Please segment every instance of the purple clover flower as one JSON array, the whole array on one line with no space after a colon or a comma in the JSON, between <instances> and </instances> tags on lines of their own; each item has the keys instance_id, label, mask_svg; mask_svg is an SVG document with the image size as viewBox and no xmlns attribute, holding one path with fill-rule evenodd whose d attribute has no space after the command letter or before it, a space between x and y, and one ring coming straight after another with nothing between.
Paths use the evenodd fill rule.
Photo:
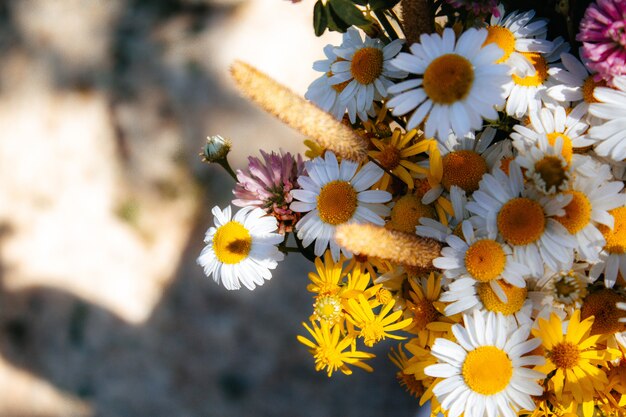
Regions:
<instances>
[{"instance_id":1,"label":"purple clover flower","mask_svg":"<svg viewBox=\"0 0 626 417\"><path fill-rule=\"evenodd\" d=\"M279 225L279 233L291 232L302 214L288 209L292 199L290 191L295 188L299 188L297 178L304 173L304 166L302 158L299 154L295 157L288 152L278 154L274 152L269 154L261 150L263 161L255 157L250 157L247 171L237 170L237 177L238 181L233 192L236 198L232 203L238 207L253 206L262 208L269 214L277 218Z\"/></svg>"}]
</instances>

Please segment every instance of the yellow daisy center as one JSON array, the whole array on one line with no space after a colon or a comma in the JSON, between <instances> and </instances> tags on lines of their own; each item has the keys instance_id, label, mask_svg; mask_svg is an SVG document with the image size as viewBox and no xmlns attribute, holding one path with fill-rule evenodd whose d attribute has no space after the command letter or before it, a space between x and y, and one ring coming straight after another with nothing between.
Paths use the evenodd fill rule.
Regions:
<instances>
[{"instance_id":1,"label":"yellow daisy center","mask_svg":"<svg viewBox=\"0 0 626 417\"><path fill-rule=\"evenodd\" d=\"M507 297L507 303L502 302L495 292L494 292L489 283L482 282L477 284L477 294L486 309L495 312L499 312L505 315L511 315L521 310L527 297L527 288L522 288L516 287L504 281L497 282L498 283Z\"/></svg>"},{"instance_id":2,"label":"yellow daisy center","mask_svg":"<svg viewBox=\"0 0 626 417\"><path fill-rule=\"evenodd\" d=\"M341 351L331 344L324 343L324 345L316 348L314 357L317 363L316 365L316 369L337 369L341 368L344 364Z\"/></svg>"},{"instance_id":3,"label":"yellow daisy center","mask_svg":"<svg viewBox=\"0 0 626 417\"><path fill-rule=\"evenodd\" d=\"M512 362L506 353L500 349L494 346L481 346L468 353L462 367L462 375L469 388L475 392L485 395L493 395L505 389L508 385L512 377L513 371L513 366Z\"/></svg>"},{"instance_id":4,"label":"yellow daisy center","mask_svg":"<svg viewBox=\"0 0 626 417\"><path fill-rule=\"evenodd\" d=\"M496 63L500 63L504 62L509 58L511 54L515 49L515 38L513 33L508 29L504 27L500 26L487 26L488 35L483 45L486 45L491 43L495 43L499 48L503 50L504 54L501 58L496 61Z\"/></svg>"},{"instance_id":5,"label":"yellow daisy center","mask_svg":"<svg viewBox=\"0 0 626 417\"><path fill-rule=\"evenodd\" d=\"M506 257L503 249L501 245L495 241L488 239L484 239L476 242L471 245L466 252L465 257L465 266L472 277L481 282L488 282L500 276L504 270L506 262Z\"/></svg>"},{"instance_id":6,"label":"yellow daisy center","mask_svg":"<svg viewBox=\"0 0 626 417\"><path fill-rule=\"evenodd\" d=\"M428 324L436 320L439 316L438 312L431 301L425 298L419 300L415 300L409 304L410 311L413 313L413 319L414 329L420 331L426 328Z\"/></svg>"},{"instance_id":7,"label":"yellow daisy center","mask_svg":"<svg viewBox=\"0 0 626 417\"><path fill-rule=\"evenodd\" d=\"M449 192L451 185L456 185L468 192L473 192L479 188L479 183L483 176L488 170L487 164L484 158L476 152L469 150L461 150L448 153L442 160L443 166L443 171L442 184Z\"/></svg>"},{"instance_id":8,"label":"yellow daisy center","mask_svg":"<svg viewBox=\"0 0 626 417\"><path fill-rule=\"evenodd\" d=\"M401 158L401 153L399 149L392 145L385 145L385 146L376 157L380 163L381 166L387 170L390 171L396 168L400 164Z\"/></svg>"},{"instance_id":9,"label":"yellow daisy center","mask_svg":"<svg viewBox=\"0 0 626 417\"><path fill-rule=\"evenodd\" d=\"M585 299L581 308L581 319L586 319L587 317L594 316L594 321L591 328L591 335L604 334L611 334L617 332L625 331L625 324L618 321L626 315L626 311L616 308L616 303L626 301L625 297L610 289L603 289L588 295Z\"/></svg>"},{"instance_id":10,"label":"yellow daisy center","mask_svg":"<svg viewBox=\"0 0 626 417\"><path fill-rule=\"evenodd\" d=\"M423 88L430 99L434 102L440 104L450 104L464 99L469 93L473 84L474 76L473 66L469 60L457 54L445 54L433 60L426 69L423 76Z\"/></svg>"},{"instance_id":11,"label":"yellow daisy center","mask_svg":"<svg viewBox=\"0 0 626 417\"><path fill-rule=\"evenodd\" d=\"M555 190L560 190L569 178L560 158L552 155L545 155L544 157L536 162L534 166L536 172L545 184L545 191L549 191L554 187Z\"/></svg>"},{"instance_id":12,"label":"yellow daisy center","mask_svg":"<svg viewBox=\"0 0 626 417\"><path fill-rule=\"evenodd\" d=\"M322 295L317 297L314 306L314 314L317 319L327 321L331 325L336 324L342 318L342 307L340 299L335 295Z\"/></svg>"},{"instance_id":13,"label":"yellow daisy center","mask_svg":"<svg viewBox=\"0 0 626 417\"><path fill-rule=\"evenodd\" d=\"M344 223L351 219L357 207L357 193L349 182L336 180L328 183L322 188L317 199L317 208L319 212L319 216L321 220L332 225L336 225Z\"/></svg>"},{"instance_id":14,"label":"yellow daisy center","mask_svg":"<svg viewBox=\"0 0 626 417\"><path fill-rule=\"evenodd\" d=\"M252 238L249 232L241 223L234 221L230 221L217 229L213 239L213 249L218 260L225 264L237 264L246 258L251 250L252 242Z\"/></svg>"},{"instance_id":15,"label":"yellow daisy center","mask_svg":"<svg viewBox=\"0 0 626 417\"><path fill-rule=\"evenodd\" d=\"M609 213L614 217L614 228L610 229L604 225L599 225L598 228L603 235L606 241L605 249L612 254L622 254L626 253L626 207L620 207L609 211Z\"/></svg>"},{"instance_id":16,"label":"yellow daisy center","mask_svg":"<svg viewBox=\"0 0 626 417\"><path fill-rule=\"evenodd\" d=\"M351 73L355 80L361 84L365 84L365 85L373 83L383 72L383 54L382 50L374 47L365 47L356 51L353 56L351 63Z\"/></svg>"},{"instance_id":17,"label":"yellow daisy center","mask_svg":"<svg viewBox=\"0 0 626 417\"><path fill-rule=\"evenodd\" d=\"M363 326L360 332L360 336L364 338L364 344L369 347L372 347L375 343L384 338L384 328L382 323L378 321L367 321Z\"/></svg>"},{"instance_id":18,"label":"yellow daisy center","mask_svg":"<svg viewBox=\"0 0 626 417\"><path fill-rule=\"evenodd\" d=\"M547 355L556 367L562 369L570 369L578 365L580 357L580 351L574 343L565 341L557 343Z\"/></svg>"},{"instance_id":19,"label":"yellow daisy center","mask_svg":"<svg viewBox=\"0 0 626 417\"><path fill-rule=\"evenodd\" d=\"M528 198L520 197L511 200L504 204L497 216L497 223L498 229L506 241L514 245L526 245L537 241L544 232L546 223L545 216L542 206L537 202Z\"/></svg>"},{"instance_id":20,"label":"yellow daisy center","mask_svg":"<svg viewBox=\"0 0 626 417\"><path fill-rule=\"evenodd\" d=\"M512 78L515 83L521 86L530 87L536 87L544 83L548 76L547 67L547 63L544 57L540 53L534 52L521 52L531 63L535 69L535 74L523 77L513 74Z\"/></svg>"},{"instance_id":21,"label":"yellow daisy center","mask_svg":"<svg viewBox=\"0 0 626 417\"><path fill-rule=\"evenodd\" d=\"M575 234L584 228L590 222L592 209L591 203L584 193L573 190L565 193L567 194L571 194L573 197L571 202L564 208L565 212L565 215L561 217L555 217L555 219L563 225L571 234Z\"/></svg>"},{"instance_id":22,"label":"yellow daisy center","mask_svg":"<svg viewBox=\"0 0 626 417\"><path fill-rule=\"evenodd\" d=\"M548 143L552 146L554 146L558 137L562 137L562 148L561 153L568 165L571 161L573 153L573 146L571 138L563 133L559 132L552 132L547 134Z\"/></svg>"},{"instance_id":23,"label":"yellow daisy center","mask_svg":"<svg viewBox=\"0 0 626 417\"><path fill-rule=\"evenodd\" d=\"M408 233L415 233L415 229L418 224L421 217L434 218L434 211L432 207L423 204L417 196L412 194L408 194L400 198L395 204L391 211L391 220L387 223L387 227L394 230L402 231Z\"/></svg>"},{"instance_id":24,"label":"yellow daisy center","mask_svg":"<svg viewBox=\"0 0 626 417\"><path fill-rule=\"evenodd\" d=\"M586 103L593 104L591 103L596 103L599 101L593 96L594 91L597 86L606 86L606 82L603 80L595 83L592 74L585 79L582 87L583 99Z\"/></svg>"}]
</instances>

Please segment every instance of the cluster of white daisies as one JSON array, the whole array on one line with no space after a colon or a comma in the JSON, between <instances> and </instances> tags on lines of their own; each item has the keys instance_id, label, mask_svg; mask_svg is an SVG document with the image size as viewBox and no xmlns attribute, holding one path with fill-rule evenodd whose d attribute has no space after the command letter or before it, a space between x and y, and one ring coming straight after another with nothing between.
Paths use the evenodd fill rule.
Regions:
<instances>
[{"instance_id":1,"label":"cluster of white daisies","mask_svg":"<svg viewBox=\"0 0 626 417\"><path fill-rule=\"evenodd\" d=\"M451 28L420 36L420 41L407 46L401 38L388 43L362 35L353 27L344 34L342 45L325 47L326 60L315 62L314 69L324 73L312 83L305 97L370 139L369 162L361 163L339 158L333 151L312 146L302 167L294 158L278 155L264 166L259 162L238 173L238 187L247 193L235 203L244 207L231 219L230 209L213 208L216 226L208 230L199 262L207 274L230 289L262 285L288 249L285 231L294 230L300 247L339 266L354 255L334 238L338 226L351 223L373 224L442 242L443 250L433 262L435 272L412 271L404 265L384 263L362 254L355 263L372 274L372 282L395 298L395 309L414 322L404 330L416 336L404 346L413 356L409 359L401 346L394 357L404 375L413 376L409 390L435 402L451 416L514 416L523 410L539 410L556 398L564 410L591 409L612 401L600 393L608 384L607 375L626 353L621 316L599 319L601 311L613 313L626 302L626 194L623 189L626 152L626 76L597 74L572 54L563 38L547 40L547 19L537 18L533 11L506 13L501 5L498 16L457 33ZM318 335L319 350L309 341L319 363L338 346ZM415 304L427 300L432 314L424 319ZM343 305L330 327L346 325L336 317L353 314ZM626 401L626 383L611 385ZM322 313L313 320L317 332L325 325ZM334 356L336 369L344 366L342 352ZM399 281L411 282L413 300ZM370 295L372 309L385 303ZM542 399L530 398L544 393L555 394ZM541 346L542 353L530 354Z\"/></svg>"}]
</instances>

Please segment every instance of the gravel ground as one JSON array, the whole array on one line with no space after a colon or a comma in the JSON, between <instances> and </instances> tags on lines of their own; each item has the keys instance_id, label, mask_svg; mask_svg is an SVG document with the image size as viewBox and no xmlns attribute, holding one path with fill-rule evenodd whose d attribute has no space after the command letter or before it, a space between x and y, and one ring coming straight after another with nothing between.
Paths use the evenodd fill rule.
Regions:
<instances>
[{"instance_id":1,"label":"gravel ground","mask_svg":"<svg viewBox=\"0 0 626 417\"><path fill-rule=\"evenodd\" d=\"M315 39L310 22L312 5L307 1L294 5L284 0L217 1L167 0L10 0L0 3L0 323L0 417L26 416L179 417L281 416L292 417L412 416L418 405L397 385L383 345L377 352L374 375L357 370L350 378L339 374L330 379L314 370L312 357L295 339L310 312L312 299L305 289L310 264L291 254L270 282L254 291L228 292L205 277L194 261L202 247L202 237L211 220L210 206L228 204L232 182L221 170L200 163L197 153L207 135L221 133L236 143L231 159L233 166L244 167L246 155L259 148L301 151L303 138L241 99L228 79L227 68L235 57L249 61L302 94L315 75L310 68L313 60L322 58L321 46L338 38Z\"/></svg>"}]
</instances>

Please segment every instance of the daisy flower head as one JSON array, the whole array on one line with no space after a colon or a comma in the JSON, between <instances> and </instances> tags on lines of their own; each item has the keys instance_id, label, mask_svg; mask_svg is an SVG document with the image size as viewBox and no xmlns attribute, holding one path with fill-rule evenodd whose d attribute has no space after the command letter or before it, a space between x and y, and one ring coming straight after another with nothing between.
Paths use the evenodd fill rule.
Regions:
<instances>
[{"instance_id":1,"label":"daisy flower head","mask_svg":"<svg viewBox=\"0 0 626 417\"><path fill-rule=\"evenodd\" d=\"M621 0L599 0L589 5L580 24L580 31L576 39L583 42L582 55L591 71L597 72L599 77L611 82L613 76L626 75L626 4Z\"/></svg>"},{"instance_id":2,"label":"daisy flower head","mask_svg":"<svg viewBox=\"0 0 626 417\"><path fill-rule=\"evenodd\" d=\"M553 48L553 43L545 39L547 32L547 19L535 19L535 11L531 10L523 12L515 11L505 15L504 7L501 3L498 7L499 13L492 16L487 27L488 35L485 44L493 43L502 49L504 54L497 62L506 64L511 68L513 73L520 75L530 74L534 73L534 67L523 54L532 52L539 53L549 53Z\"/></svg>"},{"instance_id":3,"label":"daisy flower head","mask_svg":"<svg viewBox=\"0 0 626 417\"><path fill-rule=\"evenodd\" d=\"M326 370L329 377L338 370L347 375L353 374L348 365L356 366L369 372L374 370L363 361L373 358L374 354L358 351L353 349L354 337L341 335L340 326L331 326L326 322L322 322L319 325L315 322L311 322L312 327L303 322L302 324L314 340L300 335L296 339L301 343L310 348L310 352L314 357L316 371Z\"/></svg>"},{"instance_id":4,"label":"daisy flower head","mask_svg":"<svg viewBox=\"0 0 626 417\"><path fill-rule=\"evenodd\" d=\"M594 96L599 102L589 105L589 112L593 115L606 121L602 124L592 127L589 132L590 136L598 141L595 147L595 151L598 155L612 158L616 161L626 160L626 107L626 76L622 76L613 78L613 84L615 88L603 87L597 87L594 91Z\"/></svg>"},{"instance_id":5,"label":"daisy flower head","mask_svg":"<svg viewBox=\"0 0 626 417\"><path fill-rule=\"evenodd\" d=\"M494 107L503 105L505 96L503 87L509 79L507 66L495 63L503 54L500 48L492 44L483 46L487 35L487 29L468 29L457 40L453 30L447 27L442 34L422 34L419 42L410 46L410 53L401 53L391 62L396 68L420 76L397 84L390 88L388 92L395 95L387 104L397 117L413 111L407 123L407 129L415 128L425 120L425 135L430 138L435 136L440 140L447 138L451 128L459 138L481 127L483 118L493 120L499 118Z\"/></svg>"},{"instance_id":6,"label":"daisy flower head","mask_svg":"<svg viewBox=\"0 0 626 417\"><path fill-rule=\"evenodd\" d=\"M587 113L590 104L598 102L594 95L594 91L597 86L603 87L607 85L603 79L596 80L592 73L590 74L585 65L569 53L561 53L561 66L554 67L549 70L550 75L558 82L556 84L548 88L547 93L550 97L560 102L578 102L575 107L572 113L586 115L582 117L590 122L594 121Z\"/></svg>"},{"instance_id":7,"label":"daisy flower head","mask_svg":"<svg viewBox=\"0 0 626 417\"><path fill-rule=\"evenodd\" d=\"M551 73L552 68L559 65L561 53L569 51L569 45L560 36L553 41L553 47L552 51L548 53L536 52L524 52L522 55L531 63L534 68L533 72L529 74L511 74L508 82L505 87L507 94L505 110L507 114L520 120L530 112L537 111L547 105L555 105L560 103L547 94L547 90L551 87L558 84Z\"/></svg>"},{"instance_id":8,"label":"daisy flower head","mask_svg":"<svg viewBox=\"0 0 626 417\"><path fill-rule=\"evenodd\" d=\"M591 283L587 275L588 263L574 263L571 269L554 272L547 267L543 276L538 279L533 279L530 283L529 298L533 301L535 311L542 311L546 305L554 309L564 309L570 313L581 307L584 299L587 295L587 286Z\"/></svg>"},{"instance_id":9,"label":"daisy flower head","mask_svg":"<svg viewBox=\"0 0 626 417\"><path fill-rule=\"evenodd\" d=\"M278 154L274 152L270 154L260 150L264 161L254 157L250 157L247 171L237 170L237 181L233 193L236 198L232 204L241 207L251 206L263 208L267 213L276 217L279 223L279 229L281 233L290 232L299 218L299 214L292 211L289 206L292 200L290 192L297 184L297 178L304 172L304 165L300 154L295 157L288 152Z\"/></svg>"},{"instance_id":10,"label":"daisy flower head","mask_svg":"<svg viewBox=\"0 0 626 417\"><path fill-rule=\"evenodd\" d=\"M256 285L263 285L264 281L271 279L271 269L275 269L278 262L283 260L283 254L278 250L277 245L282 242L284 237L276 232L278 226L275 218L267 215L263 209L251 207L244 207L232 216L231 207L227 206L223 211L216 205L212 210L215 227L211 227L207 230L204 241L206 245L197 260L198 265L202 266L206 275L223 284L229 290L239 289L242 283L248 289L253 290Z\"/></svg>"},{"instance_id":11,"label":"daisy flower head","mask_svg":"<svg viewBox=\"0 0 626 417\"><path fill-rule=\"evenodd\" d=\"M527 367L543 364L545 358L528 354L542 343L538 338L529 339L530 325L508 328L502 315L475 310L472 315L464 315L464 326L457 324L452 327L457 343L441 338L437 339L430 353L438 359L438 363L425 368L425 374L442 379L433 387L433 392L449 417L460 417L515 416L521 409L534 410L535 404L531 396L541 395L543 390L536 380L544 378L545 374L530 369Z\"/></svg>"},{"instance_id":12,"label":"daisy flower head","mask_svg":"<svg viewBox=\"0 0 626 417\"><path fill-rule=\"evenodd\" d=\"M533 185L536 190L543 194L555 194L566 190L569 186L569 182L572 175L572 170L562 153L563 145L563 137L558 137L554 146L548 145L540 147L533 146L528 149L528 151L519 155L515 159L516 163L522 168L524 175ZM545 143L549 140L545 139L541 142Z\"/></svg>"},{"instance_id":13,"label":"daisy flower head","mask_svg":"<svg viewBox=\"0 0 626 417\"><path fill-rule=\"evenodd\" d=\"M422 170L419 166L409 160L409 158L423 151L423 145L419 143L414 143L414 139L419 133L414 129L404 133L397 127L393 132L390 138L383 140L372 137L371 142L375 149L368 151L368 155L377 160L386 171L383 177L380 185L382 189L387 189L391 179L390 173L398 177L407 185L410 190L414 188L414 179L410 173Z\"/></svg>"},{"instance_id":14,"label":"daisy flower head","mask_svg":"<svg viewBox=\"0 0 626 417\"><path fill-rule=\"evenodd\" d=\"M515 125L510 136L516 149L523 154L530 148L539 146L545 150L546 145L555 146L557 139L561 138L562 143L561 154L569 165L572 160L575 150L581 150L593 145L596 141L587 134L589 125L583 120L585 113L583 108L577 108L569 113L563 106L555 106L551 109L546 107L529 112L529 123L525 125L519 124Z\"/></svg>"},{"instance_id":15,"label":"daisy flower head","mask_svg":"<svg viewBox=\"0 0 626 417\"><path fill-rule=\"evenodd\" d=\"M314 70L323 72L323 74L311 83L304 96L308 100L312 102L325 111L333 115L336 119L341 120L346 111L346 104L339 101L338 97L345 85L343 84L332 84L329 79L333 75L330 69L331 65L339 59L333 51L335 47L332 45L326 45L324 48L325 60L315 61L313 65Z\"/></svg>"},{"instance_id":16,"label":"daisy flower head","mask_svg":"<svg viewBox=\"0 0 626 417\"><path fill-rule=\"evenodd\" d=\"M351 122L355 124L357 115L361 120L368 120L368 113L372 112L373 100L387 98L387 90L393 83L392 79L400 79L405 78L407 74L391 65L391 60L401 51L404 40L395 40L385 45L378 39L373 39L366 36L364 40L357 29L351 28L344 34L342 45L333 49L333 53L337 58L331 64L328 70L320 65L329 77L328 82L331 87L339 93L337 97L338 103L347 110Z\"/></svg>"},{"instance_id":17,"label":"daisy flower head","mask_svg":"<svg viewBox=\"0 0 626 417\"><path fill-rule=\"evenodd\" d=\"M577 241L576 251L579 260L595 263L599 260L599 253L606 241L598 226L602 225L606 228L613 228L614 220L609 211L626 205L626 194L621 192L624 186L623 181L614 181L608 182L600 175L596 177L585 177L580 175L575 177L569 189L563 193L572 197L570 202L563 208L566 213L562 216L556 216L555 220L562 224Z\"/></svg>"},{"instance_id":18,"label":"daisy flower head","mask_svg":"<svg viewBox=\"0 0 626 417\"><path fill-rule=\"evenodd\" d=\"M353 255L344 248L340 248L334 237L336 227L341 224L350 223L372 223L380 226L384 225L383 217L387 216L391 210L384 203L391 201L391 194L381 190L368 190L383 176L383 170L370 161L359 169L358 163L345 159L339 164L334 153L328 150L323 158L319 157L305 163L307 174L299 177L298 182L302 189L292 189L291 194L294 199L290 206L291 210L305 214L296 225L297 237L302 240L303 246L307 247L315 241L314 255L321 257L329 245L333 260L339 261L341 251L348 259Z\"/></svg>"},{"instance_id":19,"label":"daisy flower head","mask_svg":"<svg viewBox=\"0 0 626 417\"><path fill-rule=\"evenodd\" d=\"M509 164L509 175L498 168L494 169L493 174L486 174L481 182L480 187L473 195L474 201L468 202L467 209L477 216L473 218L480 229L484 228L489 235L496 233L511 246L517 259L522 260L531 270L533 276L542 276L544 264L556 271L569 266L573 261L573 249L576 245L576 241L562 224L555 220L553 216L561 216L565 214L564 208L572 198L560 195L540 197L526 188L520 166L514 161Z\"/></svg>"},{"instance_id":20,"label":"daisy flower head","mask_svg":"<svg viewBox=\"0 0 626 417\"><path fill-rule=\"evenodd\" d=\"M581 320L581 310L576 310L565 324L556 314L552 314L548 320L539 317L536 327L532 329L533 335L541 339L541 344L546 353L547 360L545 364L536 366L535 369L546 374L554 373L550 380L550 384L559 400L566 394L571 395L577 403L592 401L595 391L602 392L608 380L604 372L596 366L603 365L612 358L607 349L596 346L602 335L591 336L590 334L594 319L591 317Z\"/></svg>"},{"instance_id":21,"label":"daisy flower head","mask_svg":"<svg viewBox=\"0 0 626 417\"><path fill-rule=\"evenodd\" d=\"M461 138L452 134L443 142L438 142L439 149L442 156L443 173L441 182L445 190L450 191L452 186L458 186L469 195L478 188L483 175L491 170L503 157L513 155L507 147L508 141L501 141L491 146L496 134L496 129L488 127L477 135L470 133Z\"/></svg>"},{"instance_id":22,"label":"daisy flower head","mask_svg":"<svg viewBox=\"0 0 626 417\"><path fill-rule=\"evenodd\" d=\"M604 283L606 287L611 288L615 285L619 273L622 277L626 277L626 206L622 206L608 211L613 218L614 222L612 227L608 227L604 225L599 225L598 228L603 235L606 242L599 255L600 261L593 265L590 271L590 277L595 281L604 273Z\"/></svg>"}]
</instances>

